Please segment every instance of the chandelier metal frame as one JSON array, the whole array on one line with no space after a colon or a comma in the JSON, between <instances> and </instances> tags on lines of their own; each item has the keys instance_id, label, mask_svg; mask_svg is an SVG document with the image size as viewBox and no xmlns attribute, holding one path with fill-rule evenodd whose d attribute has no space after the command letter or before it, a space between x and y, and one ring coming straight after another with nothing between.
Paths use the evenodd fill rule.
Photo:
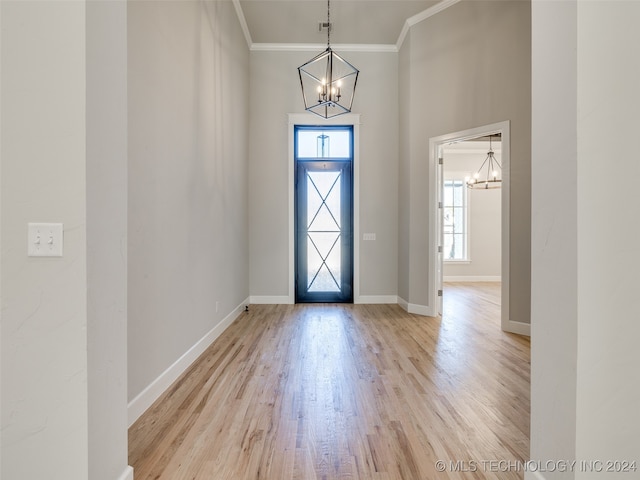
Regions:
<instances>
[{"instance_id":1,"label":"chandelier metal frame","mask_svg":"<svg viewBox=\"0 0 640 480\"><path fill-rule=\"evenodd\" d=\"M502 178L501 172L502 168L500 162L495 158L495 154L492 147L492 139L493 135L489 135L489 150L485 159L475 174L471 177L464 178L469 189L488 189L501 188ZM483 171L486 167L486 174L483 174Z\"/></svg>"},{"instance_id":2,"label":"chandelier metal frame","mask_svg":"<svg viewBox=\"0 0 640 480\"><path fill-rule=\"evenodd\" d=\"M298 68L299 76L305 106L305 110L325 118L329 118L351 112L359 70L330 48L330 35L332 27L330 19L330 0L327 0L327 23L320 26L327 28L327 47L325 51L320 53Z\"/></svg>"}]
</instances>

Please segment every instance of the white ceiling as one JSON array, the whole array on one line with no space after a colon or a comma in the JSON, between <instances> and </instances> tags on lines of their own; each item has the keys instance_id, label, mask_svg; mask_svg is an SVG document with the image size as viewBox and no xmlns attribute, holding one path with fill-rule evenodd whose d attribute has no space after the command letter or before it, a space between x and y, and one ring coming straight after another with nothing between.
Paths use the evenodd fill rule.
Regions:
<instances>
[{"instance_id":1,"label":"white ceiling","mask_svg":"<svg viewBox=\"0 0 640 480\"><path fill-rule=\"evenodd\" d=\"M429 0L331 0L331 22L333 26L331 34L331 44L358 45L396 45L406 21L439 3L451 3ZM252 44L287 44L291 45L326 44L327 37L326 30L318 31L318 22L326 22L327 14L327 0L239 0L241 15L244 16Z\"/></svg>"}]
</instances>

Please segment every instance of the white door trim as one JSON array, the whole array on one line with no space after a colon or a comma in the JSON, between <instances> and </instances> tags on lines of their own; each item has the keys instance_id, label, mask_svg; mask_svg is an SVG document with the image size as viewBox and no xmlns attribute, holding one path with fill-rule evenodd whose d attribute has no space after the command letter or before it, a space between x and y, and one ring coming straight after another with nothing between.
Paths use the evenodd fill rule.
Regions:
<instances>
[{"instance_id":1,"label":"white door trim","mask_svg":"<svg viewBox=\"0 0 640 480\"><path fill-rule=\"evenodd\" d=\"M437 278L438 246L437 234L440 228L439 224L437 190L437 168L438 154L441 147L447 144L499 133L501 134L502 150L501 154L502 160L501 218L502 236L501 275L502 279L501 296L501 328L505 331L529 335L529 325L519 322L515 322L510 319L509 297L510 285L510 178L510 121L504 121L475 128L447 134L429 139L429 186L431 194L430 222L429 227L429 255L431 265L429 273L429 305L437 305L437 291L442 288L442 278Z\"/></svg>"},{"instance_id":2,"label":"white door trim","mask_svg":"<svg viewBox=\"0 0 640 480\"><path fill-rule=\"evenodd\" d=\"M294 129L295 125L314 126L330 126L334 125L347 126L353 126L353 142L354 146L353 159L353 282L353 303L361 303L359 280L359 165L359 138L360 114L346 114L327 119L308 113L288 114L288 195L289 243L288 247L289 259L289 276L288 303L295 304L295 224L294 220L295 210L295 193L294 185L295 181L294 148Z\"/></svg>"}]
</instances>

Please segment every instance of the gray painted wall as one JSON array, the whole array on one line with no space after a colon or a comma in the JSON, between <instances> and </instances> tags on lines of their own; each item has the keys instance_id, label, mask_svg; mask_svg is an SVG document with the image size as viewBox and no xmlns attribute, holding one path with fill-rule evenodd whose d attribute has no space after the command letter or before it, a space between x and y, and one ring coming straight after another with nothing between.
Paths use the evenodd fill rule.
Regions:
<instances>
[{"instance_id":1,"label":"gray painted wall","mask_svg":"<svg viewBox=\"0 0 640 480\"><path fill-rule=\"evenodd\" d=\"M635 180L640 173L634 140L640 127L637 88L640 77L638 62L632 62L640 37L636 24L640 11L638 2L557 2L533 1L533 117L532 330L531 458L536 460L577 459L607 469L607 462L624 461L640 463L640 413L640 385L637 373L640 357L637 341L640 331L636 272L640 266L640 227L627 216L640 201ZM589 471L579 464L573 471L544 473L542 477L528 474L527 480L626 478L638 475L634 471L615 471ZM626 172L617 182L604 181L603 159L609 172ZM611 235L624 224L624 236ZM616 203L630 208L612 208L612 198Z\"/></svg>"},{"instance_id":2,"label":"gray painted wall","mask_svg":"<svg viewBox=\"0 0 640 480\"><path fill-rule=\"evenodd\" d=\"M0 7L2 26L2 68L1 83L2 139L0 152L2 171L1 200L2 355L2 477L9 479L123 479L127 473L126 339L126 5L122 2L1 2ZM64 257L36 258L26 256L26 232L27 222L62 222L64 226Z\"/></svg>"},{"instance_id":3,"label":"gray painted wall","mask_svg":"<svg viewBox=\"0 0 640 480\"><path fill-rule=\"evenodd\" d=\"M510 303L511 321L530 323L530 129L531 123L530 2L463 1L412 27L402 48L401 57L407 54L410 58L402 63L408 66L409 99L401 99L402 128L408 128L408 145L401 146L402 152L403 189L409 189L400 206L401 211L408 211L409 218L401 222L398 242L409 247L408 259L401 261L399 267L399 295L411 304L428 305L428 273L430 268L428 226L430 208L428 158L429 138L507 120L511 121L511 138L510 283Z\"/></svg>"},{"instance_id":4,"label":"gray painted wall","mask_svg":"<svg viewBox=\"0 0 640 480\"><path fill-rule=\"evenodd\" d=\"M304 112L297 69L317 52L269 52L253 51L251 55L251 113L249 187L250 209L250 290L252 296L288 296L289 235L288 230L288 114ZM398 72L397 53L338 52L363 72L359 76L353 111L361 114L360 143L360 232L376 233L376 241L360 241L360 295L395 295L397 290L398 128ZM277 85L278 87L265 90L265 85Z\"/></svg>"},{"instance_id":5,"label":"gray painted wall","mask_svg":"<svg viewBox=\"0 0 640 480\"><path fill-rule=\"evenodd\" d=\"M410 188L411 170L410 159L412 132L410 125L415 110L411 108L411 102L413 91L415 87L411 72L411 60L412 44L410 33L405 39L403 46L399 53L399 142L398 205L398 285L397 290L398 296L406 299L410 297L409 293L410 289L411 249L410 236L410 214L412 206L410 196Z\"/></svg>"},{"instance_id":6,"label":"gray painted wall","mask_svg":"<svg viewBox=\"0 0 640 480\"><path fill-rule=\"evenodd\" d=\"M2 2L2 138L1 147L2 169L2 238L2 477L8 479L82 479L88 476L87 444L88 436L87 409L87 297L86 292L87 250L85 154L85 47L85 6L83 2L49 3L23 2ZM26 257L26 223L35 222L60 222L64 224L64 256L57 258Z\"/></svg>"},{"instance_id":7,"label":"gray painted wall","mask_svg":"<svg viewBox=\"0 0 640 480\"><path fill-rule=\"evenodd\" d=\"M86 143L87 301L88 410L89 480L112 480L121 478L128 461L127 436L127 159L127 6L125 2L91 1L86 3L87 67Z\"/></svg>"},{"instance_id":8,"label":"gray painted wall","mask_svg":"<svg viewBox=\"0 0 640 480\"><path fill-rule=\"evenodd\" d=\"M640 378L639 374L640 303L637 274L640 269L640 223L629 219L629 213L640 207L640 197L636 181L640 174L636 140L640 127L638 86L640 82L640 65L636 58L640 37L636 22L640 16L640 2L577 2L577 94L578 164L577 187L578 337L577 362L576 455L581 460L605 459L611 461L618 458L640 464ZM610 159L606 166L616 172L626 172L620 182L603 182L602 162L604 158ZM610 207L612 199L621 205L633 205L632 209ZM624 239L614 234L620 225L625 225ZM577 474L578 479L595 478L597 473ZM628 471L617 474L616 479L639 473Z\"/></svg>"},{"instance_id":9,"label":"gray painted wall","mask_svg":"<svg viewBox=\"0 0 640 480\"><path fill-rule=\"evenodd\" d=\"M249 126L249 52L231 2L203 2L160 1L156 2L129 2L128 47L129 128L128 313L129 401L137 395L248 297L248 251L247 134Z\"/></svg>"},{"instance_id":10,"label":"gray painted wall","mask_svg":"<svg viewBox=\"0 0 640 480\"><path fill-rule=\"evenodd\" d=\"M576 2L536 2L532 4L533 41L532 48L533 81L532 86L532 141L532 302L531 459L575 459L576 428L577 278L577 122ZM548 480L574 478L573 473L549 472L547 476Z\"/></svg>"}]
</instances>

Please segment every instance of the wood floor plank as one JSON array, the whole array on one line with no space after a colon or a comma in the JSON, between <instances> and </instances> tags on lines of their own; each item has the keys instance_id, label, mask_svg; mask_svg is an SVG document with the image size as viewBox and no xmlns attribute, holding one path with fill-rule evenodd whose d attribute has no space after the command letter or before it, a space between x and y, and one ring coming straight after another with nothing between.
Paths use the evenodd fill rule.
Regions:
<instances>
[{"instance_id":1,"label":"wood floor plank","mask_svg":"<svg viewBox=\"0 0 640 480\"><path fill-rule=\"evenodd\" d=\"M523 470L496 471L495 461L526 462L529 448L529 413L530 339L500 331L500 284L452 284L445 285L443 319L410 315L395 305L254 305L237 319L169 390L129 429L129 449L136 480L151 479L232 480L347 479L360 480L501 479L523 479ZM445 472L438 471L437 460L445 462Z\"/></svg>"}]
</instances>

